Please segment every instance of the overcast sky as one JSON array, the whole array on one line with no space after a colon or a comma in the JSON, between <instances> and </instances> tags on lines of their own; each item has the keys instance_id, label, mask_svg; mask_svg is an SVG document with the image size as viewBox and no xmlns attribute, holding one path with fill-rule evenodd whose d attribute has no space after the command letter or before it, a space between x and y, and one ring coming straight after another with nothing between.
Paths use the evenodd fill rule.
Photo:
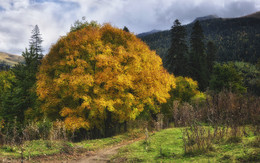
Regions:
<instances>
[{"instance_id":1,"label":"overcast sky","mask_svg":"<svg viewBox=\"0 0 260 163\"><path fill-rule=\"evenodd\" d=\"M210 14L214 14L223 17L237 17L249 14L260 10L260 0L0 0L0 51L20 55L28 45L29 40L33 27L37 24L39 27L44 41L42 44L46 54L49 50L50 46L55 43L59 37L65 35L69 31L70 27L76 20L80 20L84 15L88 21L95 20L102 24L103 23L107 22L119 28L128 27L130 31L136 34L149 31L155 29L163 30L166 29L170 29L173 21L177 18L184 24L191 22L197 17L205 16Z\"/></svg>"}]
</instances>

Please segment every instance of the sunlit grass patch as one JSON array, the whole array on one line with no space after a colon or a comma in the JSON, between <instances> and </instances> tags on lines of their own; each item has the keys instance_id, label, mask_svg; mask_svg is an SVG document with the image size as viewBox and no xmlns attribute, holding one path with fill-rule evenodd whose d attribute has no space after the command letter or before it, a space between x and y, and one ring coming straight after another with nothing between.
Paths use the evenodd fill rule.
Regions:
<instances>
[{"instance_id":1,"label":"sunlit grass patch","mask_svg":"<svg viewBox=\"0 0 260 163\"><path fill-rule=\"evenodd\" d=\"M188 162L192 161L199 162L225 162L248 161L254 161L259 160L259 147L255 146L258 141L257 137L250 133L246 136L242 137L241 140L234 142L226 141L214 143L216 142L212 141L213 149L214 150L210 150L193 154L185 154L184 148L183 137L183 132L186 128L171 128L169 129L163 130L154 134L150 134L150 143L148 148L147 148L144 140L132 144L121 149L117 155L113 157L113 160L117 160L124 159L125 162Z\"/></svg>"},{"instance_id":2,"label":"sunlit grass patch","mask_svg":"<svg viewBox=\"0 0 260 163\"><path fill-rule=\"evenodd\" d=\"M26 160L27 159L39 156L45 156L59 154L64 153L62 154L67 154L72 155L72 154L84 152L89 151L95 151L95 150L107 147L121 143L121 142L131 140L142 136L143 135L143 131L138 129L139 130L132 130L126 133L112 137L100 139L87 140L75 143L63 140L57 140L53 141L49 140L39 140L27 141L25 142L21 145L8 145L0 146L0 158L4 157L5 158L21 158L21 153L23 149L23 156Z\"/></svg>"}]
</instances>

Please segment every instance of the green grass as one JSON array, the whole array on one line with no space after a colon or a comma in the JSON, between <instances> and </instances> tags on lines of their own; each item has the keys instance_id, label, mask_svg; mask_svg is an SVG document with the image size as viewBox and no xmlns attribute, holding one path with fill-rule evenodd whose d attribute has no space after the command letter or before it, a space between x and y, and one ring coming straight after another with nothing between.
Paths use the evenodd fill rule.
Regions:
<instances>
[{"instance_id":1,"label":"green grass","mask_svg":"<svg viewBox=\"0 0 260 163\"><path fill-rule=\"evenodd\" d=\"M33 140L35 141L26 142L21 146L8 146L6 145L1 147L0 150L0 157L6 157L17 158L21 157L21 153L22 147L24 150L24 157L26 158L43 155L47 155L54 154L60 152L64 145L62 141L58 141L40 140Z\"/></svg>"},{"instance_id":2,"label":"green grass","mask_svg":"<svg viewBox=\"0 0 260 163\"><path fill-rule=\"evenodd\" d=\"M144 133L140 130L132 130L132 131L124 134L108 138L91 140L86 140L81 142L75 143L67 141L61 141L39 140L29 141L25 142L22 146L7 146L7 145L0 147L0 161L2 157L3 158L9 158L16 159L21 157L21 147L23 147L24 151L24 157L27 159L34 157L40 156L53 155L62 153L69 154L78 153L88 151L94 151L98 149L103 148L110 146L115 145L124 141L131 140L140 137Z\"/></svg>"},{"instance_id":3,"label":"green grass","mask_svg":"<svg viewBox=\"0 0 260 163\"><path fill-rule=\"evenodd\" d=\"M92 151L103 148L105 147L114 145L126 140L129 140L137 138L143 135L143 132L140 130L133 130L131 131L121 135L119 135L112 137L100 139L88 140L77 143L74 144L80 147L84 148L90 151Z\"/></svg>"},{"instance_id":4,"label":"green grass","mask_svg":"<svg viewBox=\"0 0 260 163\"><path fill-rule=\"evenodd\" d=\"M257 160L260 161L260 149L258 144L259 142L253 134L251 134L247 137L242 137L242 142L238 143L229 143L225 141L217 144L213 144L213 150L211 151L196 155L185 155L184 152L182 136L182 128L169 128L161 131L150 135L150 140L148 143L144 140L136 142L121 149L119 153L115 156L113 158L114 161L119 160L123 160L126 162L232 162L243 161L248 162Z\"/></svg>"},{"instance_id":5,"label":"green grass","mask_svg":"<svg viewBox=\"0 0 260 163\"><path fill-rule=\"evenodd\" d=\"M144 140L139 141L127 146L123 147L117 155L112 158L115 160L121 160L125 162L235 162L239 161L248 162L255 162L260 160L260 148L259 139L251 133L247 137L243 137L241 142L235 143L224 141L213 144L213 150L200 154L188 155L184 153L182 134L183 128L170 128L154 133L150 133L148 141ZM40 140L28 141L23 144L25 158L31 158L39 156L52 155L61 153L70 154L88 151L94 151L103 148L115 145L121 142L137 138L144 135L142 130L135 130L130 132L109 138L90 140L74 143L66 141L58 141ZM0 149L0 158L21 158L21 147L15 146L2 146Z\"/></svg>"}]
</instances>

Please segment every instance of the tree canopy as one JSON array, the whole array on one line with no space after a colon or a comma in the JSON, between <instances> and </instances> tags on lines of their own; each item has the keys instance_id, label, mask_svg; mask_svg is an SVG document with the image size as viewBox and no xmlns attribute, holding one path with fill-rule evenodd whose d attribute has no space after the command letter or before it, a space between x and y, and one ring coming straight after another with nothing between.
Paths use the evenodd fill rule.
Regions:
<instances>
[{"instance_id":1,"label":"tree canopy","mask_svg":"<svg viewBox=\"0 0 260 163\"><path fill-rule=\"evenodd\" d=\"M115 28L108 24L101 26L96 26L88 25L82 28L73 30L57 42L43 60L37 79L37 92L40 98L43 102L42 108L45 114L50 118L54 119L58 118L63 119L66 125L67 129L72 130L83 128L88 129L95 127L102 127L106 119L111 115L112 120L118 122L123 122L131 119L135 119L144 109L148 109L154 112L159 112L159 103L165 103L170 96L168 92L175 86L174 77L163 68L161 59L155 52L150 50L147 45L131 33Z\"/></svg>"},{"instance_id":2,"label":"tree canopy","mask_svg":"<svg viewBox=\"0 0 260 163\"><path fill-rule=\"evenodd\" d=\"M14 116L17 116L17 112L19 115L19 111L11 109L13 108L11 107L4 107L7 105L7 101L9 101L9 104L13 104L12 103L12 102L10 103L10 97L12 96L13 92L13 85L15 81L15 77L12 71L0 71L0 120L7 121L13 120Z\"/></svg>"},{"instance_id":3,"label":"tree canopy","mask_svg":"<svg viewBox=\"0 0 260 163\"><path fill-rule=\"evenodd\" d=\"M236 69L233 63L227 63L221 64L219 63L214 66L213 71L212 77L210 81L210 89L214 90L218 92L219 92L224 89L229 90L233 92L241 93L246 92L246 87L244 87L243 78L242 74L237 70Z\"/></svg>"},{"instance_id":4,"label":"tree canopy","mask_svg":"<svg viewBox=\"0 0 260 163\"><path fill-rule=\"evenodd\" d=\"M130 32L128 28L125 26L124 25L123 31L128 32Z\"/></svg>"},{"instance_id":5,"label":"tree canopy","mask_svg":"<svg viewBox=\"0 0 260 163\"><path fill-rule=\"evenodd\" d=\"M199 88L202 90L205 90L208 85L208 73L206 56L205 52L204 37L203 30L199 22L200 21L196 21L192 29L192 31L190 41L191 46L190 59L190 69L191 67L190 73L191 71L190 75L193 79L197 80L199 84Z\"/></svg>"},{"instance_id":6,"label":"tree canopy","mask_svg":"<svg viewBox=\"0 0 260 163\"><path fill-rule=\"evenodd\" d=\"M31 38L29 44L30 44L29 46L31 50L32 48L35 52L34 51L35 55L39 58L37 58L39 62L43 57L42 51L43 52L42 48L42 44L43 40L41 35L40 30L38 26L39 25L35 25L34 30L33 28Z\"/></svg>"},{"instance_id":7,"label":"tree canopy","mask_svg":"<svg viewBox=\"0 0 260 163\"><path fill-rule=\"evenodd\" d=\"M216 60L217 47L215 45L212 41L209 41L207 44L207 51L206 49L207 57L207 62L209 74L211 74L213 70L214 63Z\"/></svg>"},{"instance_id":8,"label":"tree canopy","mask_svg":"<svg viewBox=\"0 0 260 163\"><path fill-rule=\"evenodd\" d=\"M171 46L168 53L166 62L166 66L169 71L169 72L173 72L176 76L188 76L188 47L186 43L186 30L181 24L178 19L176 19L171 29Z\"/></svg>"}]
</instances>

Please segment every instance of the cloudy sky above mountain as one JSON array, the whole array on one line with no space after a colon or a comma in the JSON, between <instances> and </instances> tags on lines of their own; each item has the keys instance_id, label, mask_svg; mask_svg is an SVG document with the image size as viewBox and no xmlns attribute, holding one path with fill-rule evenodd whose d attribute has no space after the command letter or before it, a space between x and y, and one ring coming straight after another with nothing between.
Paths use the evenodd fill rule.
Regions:
<instances>
[{"instance_id":1,"label":"cloudy sky above mountain","mask_svg":"<svg viewBox=\"0 0 260 163\"><path fill-rule=\"evenodd\" d=\"M184 24L189 23L197 17L205 16L211 14L215 14L221 17L237 17L249 14L260 10L260 0L0 0L0 51L10 53L21 55L22 51L28 46L29 39L33 28L37 23L39 27L44 40L43 45L46 54L49 50L50 46L56 42L59 37L65 35L69 31L70 27L76 20L80 20L84 15L88 21L95 20L102 24L106 22L110 23L114 26L121 28L127 26L130 30L136 34L154 29L169 29L173 21L177 18Z\"/></svg>"}]
</instances>

